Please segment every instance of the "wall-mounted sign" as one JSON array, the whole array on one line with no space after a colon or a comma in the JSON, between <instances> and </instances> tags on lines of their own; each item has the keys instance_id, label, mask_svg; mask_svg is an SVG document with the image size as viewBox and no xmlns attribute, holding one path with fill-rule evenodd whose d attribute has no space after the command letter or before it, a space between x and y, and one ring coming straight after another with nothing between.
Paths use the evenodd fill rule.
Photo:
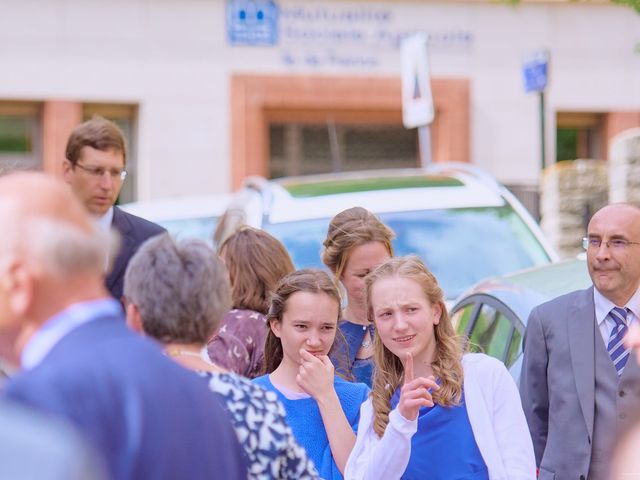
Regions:
<instances>
[{"instance_id":1,"label":"wall-mounted sign","mask_svg":"<svg viewBox=\"0 0 640 480\"><path fill-rule=\"evenodd\" d=\"M229 42L233 45L275 45L278 41L278 20L279 10L277 4L272 0L228 0L226 12L227 22L227 30Z\"/></svg>"}]
</instances>

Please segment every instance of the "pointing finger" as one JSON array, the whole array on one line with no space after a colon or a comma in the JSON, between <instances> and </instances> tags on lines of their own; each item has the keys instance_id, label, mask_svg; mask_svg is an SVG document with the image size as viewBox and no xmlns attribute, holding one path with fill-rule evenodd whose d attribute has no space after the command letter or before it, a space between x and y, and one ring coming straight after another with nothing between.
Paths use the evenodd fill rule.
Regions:
<instances>
[{"instance_id":1,"label":"pointing finger","mask_svg":"<svg viewBox=\"0 0 640 480\"><path fill-rule=\"evenodd\" d=\"M413 362L413 358L411 352L407 352L405 355L404 372L404 385L414 380Z\"/></svg>"}]
</instances>

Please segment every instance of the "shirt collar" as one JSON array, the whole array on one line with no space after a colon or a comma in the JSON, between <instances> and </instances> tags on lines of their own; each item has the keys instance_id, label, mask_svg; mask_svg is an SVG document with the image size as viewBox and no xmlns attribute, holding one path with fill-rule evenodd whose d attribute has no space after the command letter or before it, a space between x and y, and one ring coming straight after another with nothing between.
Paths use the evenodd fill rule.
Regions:
<instances>
[{"instance_id":1,"label":"shirt collar","mask_svg":"<svg viewBox=\"0 0 640 480\"><path fill-rule=\"evenodd\" d=\"M50 318L39 328L29 340L22 352L20 360L21 365L24 370L32 369L37 366L63 337L76 328L92 320L105 316L122 316L122 310L120 304L113 299L99 299L74 304Z\"/></svg>"},{"instance_id":2,"label":"shirt collar","mask_svg":"<svg viewBox=\"0 0 640 480\"><path fill-rule=\"evenodd\" d=\"M108 231L111 227L113 219L114 210L113 206L102 216L97 218L96 221L102 231Z\"/></svg>"},{"instance_id":3,"label":"shirt collar","mask_svg":"<svg viewBox=\"0 0 640 480\"><path fill-rule=\"evenodd\" d=\"M601 325L605 320L610 312L616 305L604 296L594 287L594 299L596 319L598 325ZM640 318L640 287L632 296L624 307L630 310L633 314L634 318Z\"/></svg>"}]
</instances>

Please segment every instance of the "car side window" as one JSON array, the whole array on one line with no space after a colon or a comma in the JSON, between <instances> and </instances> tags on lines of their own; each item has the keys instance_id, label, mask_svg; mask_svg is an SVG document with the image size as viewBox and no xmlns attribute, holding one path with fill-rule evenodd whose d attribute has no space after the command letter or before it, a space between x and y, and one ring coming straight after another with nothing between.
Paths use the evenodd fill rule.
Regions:
<instances>
[{"instance_id":1,"label":"car side window","mask_svg":"<svg viewBox=\"0 0 640 480\"><path fill-rule=\"evenodd\" d=\"M479 350L502 361L506 360L504 359L508 344L511 351L512 330L513 330L511 321L503 314L488 304L484 304L472 329L469 336L471 344L479 347Z\"/></svg>"},{"instance_id":2,"label":"car side window","mask_svg":"<svg viewBox=\"0 0 640 480\"><path fill-rule=\"evenodd\" d=\"M505 365L510 368L516 360L522 350L521 346L522 342L522 335L520 331L516 329L514 329L513 333L505 361Z\"/></svg>"},{"instance_id":3,"label":"car side window","mask_svg":"<svg viewBox=\"0 0 640 480\"><path fill-rule=\"evenodd\" d=\"M471 318L474 310L475 304L471 303L458 310L453 314L451 318L453 326L458 335L466 335Z\"/></svg>"}]
</instances>

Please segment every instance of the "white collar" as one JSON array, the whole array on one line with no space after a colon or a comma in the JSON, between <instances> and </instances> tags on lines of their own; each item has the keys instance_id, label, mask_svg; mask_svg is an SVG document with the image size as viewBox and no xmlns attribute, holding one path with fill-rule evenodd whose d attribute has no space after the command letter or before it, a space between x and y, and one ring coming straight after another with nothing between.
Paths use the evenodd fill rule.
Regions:
<instances>
[{"instance_id":1,"label":"white collar","mask_svg":"<svg viewBox=\"0 0 640 480\"><path fill-rule=\"evenodd\" d=\"M122 308L118 302L111 298L102 298L73 304L47 320L33 335L28 341L21 354L20 362L22 369L27 370L33 368L39 364L60 340L75 328L101 316L115 316L122 315Z\"/></svg>"},{"instance_id":2,"label":"white collar","mask_svg":"<svg viewBox=\"0 0 640 480\"><path fill-rule=\"evenodd\" d=\"M108 231L111 227L113 219L114 212L114 208L112 205L107 212L102 216L97 218L96 221L100 229L104 231Z\"/></svg>"},{"instance_id":3,"label":"white collar","mask_svg":"<svg viewBox=\"0 0 640 480\"><path fill-rule=\"evenodd\" d=\"M598 325L601 325L605 320L612 309L617 306L603 295L594 286L594 299L596 319ZM640 287L623 307L629 309L633 314L635 318L640 318Z\"/></svg>"}]
</instances>

